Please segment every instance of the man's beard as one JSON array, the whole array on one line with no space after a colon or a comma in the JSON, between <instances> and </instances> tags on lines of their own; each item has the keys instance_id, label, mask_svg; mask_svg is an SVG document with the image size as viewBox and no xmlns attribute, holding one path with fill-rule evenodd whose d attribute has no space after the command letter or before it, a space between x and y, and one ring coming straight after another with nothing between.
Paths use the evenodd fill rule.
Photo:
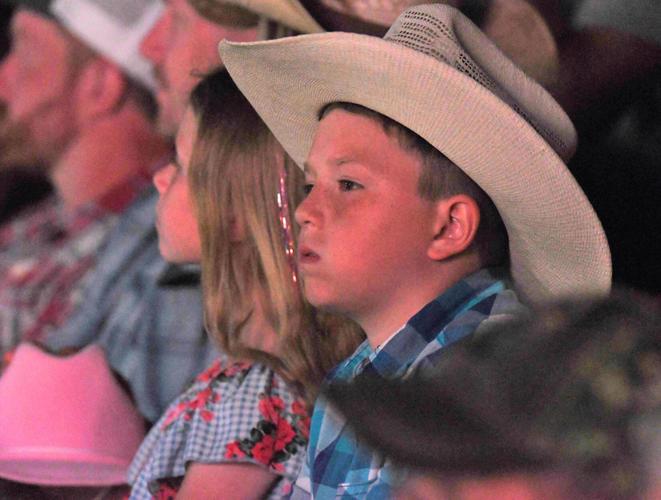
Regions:
<instances>
[{"instance_id":1,"label":"man's beard","mask_svg":"<svg viewBox=\"0 0 661 500\"><path fill-rule=\"evenodd\" d=\"M45 164L30 138L30 134L29 129L24 122L14 122L9 119L6 107L4 103L0 102L0 171L15 168L26 168L44 170Z\"/></svg>"}]
</instances>

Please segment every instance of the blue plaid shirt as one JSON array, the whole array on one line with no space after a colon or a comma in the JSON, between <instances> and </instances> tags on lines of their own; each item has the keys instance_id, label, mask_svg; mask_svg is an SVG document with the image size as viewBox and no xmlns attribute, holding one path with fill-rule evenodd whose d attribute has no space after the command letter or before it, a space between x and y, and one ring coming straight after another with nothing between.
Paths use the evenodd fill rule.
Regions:
<instances>
[{"instance_id":1,"label":"blue plaid shirt","mask_svg":"<svg viewBox=\"0 0 661 500\"><path fill-rule=\"evenodd\" d=\"M476 331L491 328L526 312L513 291L508 289L504 281L496 278L493 270L483 269L459 282L428 304L409 320L407 324L380 349L373 350L367 342L363 343L349 359L339 365L328 377L328 381L347 381L361 373L371 371L388 378L401 378L435 365L444 347ZM308 454L305 465L298 478L292 498L353 498L383 499L391 496L393 486L399 482L398 471L380 456L356 440L342 416L321 397L315 405L311 426Z\"/></svg>"},{"instance_id":2,"label":"blue plaid shirt","mask_svg":"<svg viewBox=\"0 0 661 500\"><path fill-rule=\"evenodd\" d=\"M111 367L128 382L139 410L150 422L155 422L169 405L218 354L204 331L199 271L176 268L166 263L160 255L155 227L155 204L159 196L151 187L122 216L114 231L108 237L107 244L97 258L97 266L83 292L84 300L64 325L50 334L44 342L52 349L84 346L90 343L97 343L103 347Z\"/></svg>"}]
</instances>

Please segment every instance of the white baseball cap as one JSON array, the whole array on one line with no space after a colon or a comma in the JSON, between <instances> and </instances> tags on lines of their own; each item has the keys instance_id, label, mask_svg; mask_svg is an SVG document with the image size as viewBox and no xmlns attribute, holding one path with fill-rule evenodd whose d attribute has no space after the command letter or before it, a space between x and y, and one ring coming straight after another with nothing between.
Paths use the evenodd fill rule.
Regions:
<instances>
[{"instance_id":1,"label":"white baseball cap","mask_svg":"<svg viewBox=\"0 0 661 500\"><path fill-rule=\"evenodd\" d=\"M129 75L151 90L157 88L151 63L140 54L140 45L142 40L161 15L164 4L159 0L53 0L50 6L51 13L65 28L95 50L120 66Z\"/></svg>"}]
</instances>

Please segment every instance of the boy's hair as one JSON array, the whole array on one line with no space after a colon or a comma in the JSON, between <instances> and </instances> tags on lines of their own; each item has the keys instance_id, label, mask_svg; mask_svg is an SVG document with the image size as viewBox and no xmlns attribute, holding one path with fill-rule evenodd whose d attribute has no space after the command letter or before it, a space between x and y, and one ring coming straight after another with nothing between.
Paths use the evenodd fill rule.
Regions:
<instances>
[{"instance_id":1,"label":"boy's hair","mask_svg":"<svg viewBox=\"0 0 661 500\"><path fill-rule=\"evenodd\" d=\"M285 252L285 240L277 198L281 174L285 172L289 211L289 221L293 221L293 210L303 197L302 173L284 151L249 103L235 85L226 70L218 70L203 80L191 93L190 103L197 120L198 129L191 159L190 184L198 219L202 246L202 280L204 293L206 326L210 334L228 354L266 361L279 370L283 376L298 386L305 397L311 404L327 371L352 352L360 339L356 326L316 314L304 301L299 283L292 280L293 270ZM267 316L279 337L278 357L245 346L241 338L242 327L253 312L255 300L260 300ZM239 241L235 236L237 227L246 232Z\"/></svg>"},{"instance_id":2,"label":"boy's hair","mask_svg":"<svg viewBox=\"0 0 661 500\"><path fill-rule=\"evenodd\" d=\"M420 136L403 125L380 113L360 105L346 102L334 102L323 107L319 114L320 120L332 110L339 109L370 118L379 123L386 134L397 139L403 150L417 154L421 161L422 170L418 182L418 194L425 200L436 201L457 194L465 194L474 199L480 210L481 221L474 242L483 267L507 265L509 258L507 232L500 216L494 204L487 194L467 175L449 159Z\"/></svg>"}]
</instances>

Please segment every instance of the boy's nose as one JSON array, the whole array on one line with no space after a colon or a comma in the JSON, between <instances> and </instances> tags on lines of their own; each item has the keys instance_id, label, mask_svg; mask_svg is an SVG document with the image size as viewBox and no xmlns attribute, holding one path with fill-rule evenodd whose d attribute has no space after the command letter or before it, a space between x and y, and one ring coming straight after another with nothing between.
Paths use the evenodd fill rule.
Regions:
<instances>
[{"instance_id":1,"label":"boy's nose","mask_svg":"<svg viewBox=\"0 0 661 500\"><path fill-rule=\"evenodd\" d=\"M321 214L318 205L317 194L314 189L303 200L298 206L295 211L295 221L302 227L310 224L319 225L321 218Z\"/></svg>"}]
</instances>

